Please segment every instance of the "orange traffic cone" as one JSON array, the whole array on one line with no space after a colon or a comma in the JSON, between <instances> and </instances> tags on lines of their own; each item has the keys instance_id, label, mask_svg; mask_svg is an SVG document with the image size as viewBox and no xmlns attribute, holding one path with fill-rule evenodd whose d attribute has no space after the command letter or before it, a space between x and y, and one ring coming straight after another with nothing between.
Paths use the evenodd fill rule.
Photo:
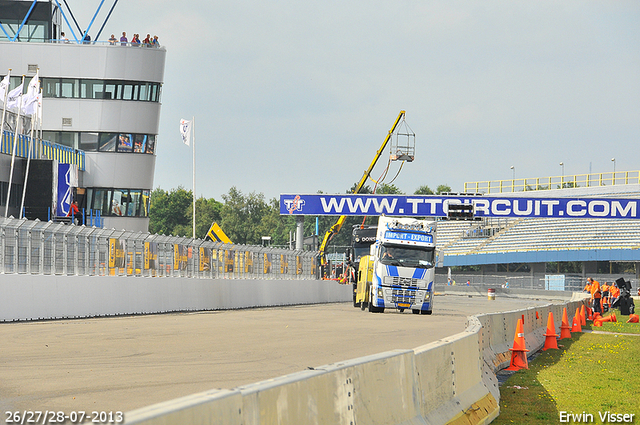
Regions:
<instances>
[{"instance_id":1,"label":"orange traffic cone","mask_svg":"<svg viewBox=\"0 0 640 425\"><path fill-rule=\"evenodd\" d=\"M555 328L553 316L553 312L549 312L547 326L547 330L544 336L546 337L544 346L543 351L545 351L548 349L558 349L557 343L557 339L555 339L559 336L555 333Z\"/></svg>"},{"instance_id":2,"label":"orange traffic cone","mask_svg":"<svg viewBox=\"0 0 640 425\"><path fill-rule=\"evenodd\" d=\"M625 323L638 323L640 322L640 318L639 316L635 314L631 314L628 321Z\"/></svg>"},{"instance_id":3,"label":"orange traffic cone","mask_svg":"<svg viewBox=\"0 0 640 425\"><path fill-rule=\"evenodd\" d=\"M617 322L617 318L613 312L612 314L606 317L598 319L598 321L603 322Z\"/></svg>"},{"instance_id":4,"label":"orange traffic cone","mask_svg":"<svg viewBox=\"0 0 640 425\"><path fill-rule=\"evenodd\" d=\"M571 330L571 328L568 323L568 319L566 307L563 310L563 315L561 325L561 334L560 339L571 338L570 328Z\"/></svg>"},{"instance_id":5,"label":"orange traffic cone","mask_svg":"<svg viewBox=\"0 0 640 425\"><path fill-rule=\"evenodd\" d=\"M599 318L595 319L593 323L594 326L597 327L601 327L602 325L602 321L600 316Z\"/></svg>"},{"instance_id":6,"label":"orange traffic cone","mask_svg":"<svg viewBox=\"0 0 640 425\"><path fill-rule=\"evenodd\" d=\"M586 309L587 307L588 320L593 320L593 310L589 307L587 305Z\"/></svg>"},{"instance_id":7,"label":"orange traffic cone","mask_svg":"<svg viewBox=\"0 0 640 425\"><path fill-rule=\"evenodd\" d=\"M602 318L602 316L599 312L595 312L593 316L593 319L594 321Z\"/></svg>"},{"instance_id":8,"label":"orange traffic cone","mask_svg":"<svg viewBox=\"0 0 640 425\"><path fill-rule=\"evenodd\" d=\"M585 305L583 304L580 309L580 312L581 326L586 326L586 312Z\"/></svg>"},{"instance_id":9,"label":"orange traffic cone","mask_svg":"<svg viewBox=\"0 0 640 425\"><path fill-rule=\"evenodd\" d=\"M518 321L515 334L513 348L508 349L512 351L512 355L510 365L506 370L511 370L516 371L522 369L528 369L528 363L526 354L529 350L526 347L523 330L523 323L520 319Z\"/></svg>"},{"instance_id":10,"label":"orange traffic cone","mask_svg":"<svg viewBox=\"0 0 640 425\"><path fill-rule=\"evenodd\" d=\"M579 309L577 308L575 313L573 319L571 330L572 334L574 332L582 332L581 326L580 322L581 322L579 313Z\"/></svg>"}]
</instances>

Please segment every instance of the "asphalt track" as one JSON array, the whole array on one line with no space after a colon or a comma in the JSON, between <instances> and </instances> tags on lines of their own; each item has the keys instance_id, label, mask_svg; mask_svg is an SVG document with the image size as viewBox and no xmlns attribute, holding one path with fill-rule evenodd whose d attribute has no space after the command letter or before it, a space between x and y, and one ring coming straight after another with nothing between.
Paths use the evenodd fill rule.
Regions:
<instances>
[{"instance_id":1,"label":"asphalt track","mask_svg":"<svg viewBox=\"0 0 640 425\"><path fill-rule=\"evenodd\" d=\"M0 408L5 420L7 411L128 411L163 401L215 388L232 388L328 364L395 349L411 349L463 331L467 316L487 312L506 311L533 305L546 304L550 301L500 298L490 302L486 297L435 296L434 313L430 317L387 309L384 314L371 314L352 307L349 303L223 311L32 322L0 323Z\"/></svg>"}]
</instances>

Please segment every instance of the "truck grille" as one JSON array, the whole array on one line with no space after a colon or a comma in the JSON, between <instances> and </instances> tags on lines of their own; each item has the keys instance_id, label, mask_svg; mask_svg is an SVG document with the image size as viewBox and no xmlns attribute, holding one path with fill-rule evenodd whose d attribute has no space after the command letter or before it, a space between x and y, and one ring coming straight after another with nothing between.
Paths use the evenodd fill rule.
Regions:
<instances>
[{"instance_id":1,"label":"truck grille","mask_svg":"<svg viewBox=\"0 0 640 425\"><path fill-rule=\"evenodd\" d=\"M413 287L417 287L420 280L419 279L403 277L393 276L384 276L384 284L390 286Z\"/></svg>"},{"instance_id":2,"label":"truck grille","mask_svg":"<svg viewBox=\"0 0 640 425\"><path fill-rule=\"evenodd\" d=\"M415 290L408 290L394 289L392 292L392 296L391 301L394 303L408 303L413 304L415 300Z\"/></svg>"}]
</instances>

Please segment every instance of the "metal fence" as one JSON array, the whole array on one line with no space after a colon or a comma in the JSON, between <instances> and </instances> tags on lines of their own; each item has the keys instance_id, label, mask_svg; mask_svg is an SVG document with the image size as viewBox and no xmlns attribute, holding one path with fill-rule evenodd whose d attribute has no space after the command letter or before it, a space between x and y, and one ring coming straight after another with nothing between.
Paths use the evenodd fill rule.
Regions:
<instances>
[{"instance_id":1,"label":"metal fence","mask_svg":"<svg viewBox=\"0 0 640 425\"><path fill-rule=\"evenodd\" d=\"M152 235L148 233L80 226L26 219L0 218L0 274L15 273L24 274L101 276L178 277L203 278L270 279L316 279L318 272L318 260L315 252L221 243L182 237Z\"/></svg>"},{"instance_id":2,"label":"metal fence","mask_svg":"<svg viewBox=\"0 0 640 425\"><path fill-rule=\"evenodd\" d=\"M514 273L486 275L458 273L452 273L451 277L452 281L448 283L448 275L444 273L438 273L436 276L436 284L443 285L453 284L454 280L456 286L464 286L468 283L473 286L482 285L489 287L498 288L507 286L508 288L515 289L558 290L574 291L581 292L586 284L586 278L575 274L542 274L527 275ZM602 284L605 282L613 283L617 278L621 277L631 282L633 288L638 288L638 279L634 276L626 274L614 275L598 275L591 276Z\"/></svg>"}]
</instances>

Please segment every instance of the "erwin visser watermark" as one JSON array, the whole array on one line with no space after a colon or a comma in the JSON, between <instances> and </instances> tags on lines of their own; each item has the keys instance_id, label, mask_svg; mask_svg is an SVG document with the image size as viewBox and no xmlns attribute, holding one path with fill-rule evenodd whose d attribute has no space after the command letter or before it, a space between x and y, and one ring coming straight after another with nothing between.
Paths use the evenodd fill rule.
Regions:
<instances>
[{"instance_id":1,"label":"erwin visser watermark","mask_svg":"<svg viewBox=\"0 0 640 425\"><path fill-rule=\"evenodd\" d=\"M623 413L614 413L609 411L599 412L594 417L594 414L584 412L575 414L577 413L562 411L559 412L559 419L561 423L594 423L597 416L602 424L616 423L634 423L635 414Z\"/></svg>"}]
</instances>

